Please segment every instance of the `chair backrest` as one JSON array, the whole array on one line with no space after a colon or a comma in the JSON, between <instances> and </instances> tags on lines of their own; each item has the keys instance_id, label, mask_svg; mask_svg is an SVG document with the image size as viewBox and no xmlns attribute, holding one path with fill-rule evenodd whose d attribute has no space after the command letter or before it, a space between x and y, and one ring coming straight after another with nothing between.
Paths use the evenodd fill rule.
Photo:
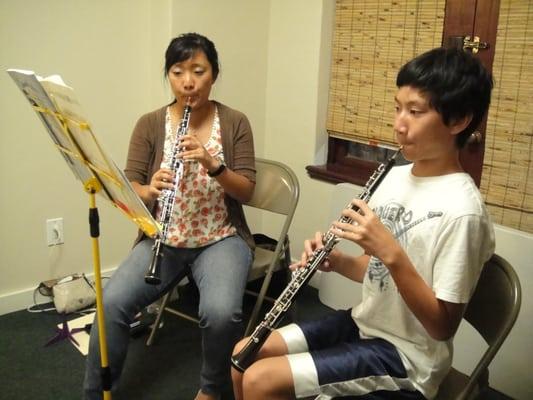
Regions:
<instances>
[{"instance_id":1,"label":"chair backrest","mask_svg":"<svg viewBox=\"0 0 533 400\"><path fill-rule=\"evenodd\" d=\"M487 349L471 374L470 379L463 393L465 395L471 392L480 377L487 372L490 363L513 327L519 313L521 302L521 287L517 274L509 263L501 257L495 254L485 264L473 295L466 309L464 317L478 332L489 345Z\"/></svg>"},{"instance_id":2,"label":"chair backrest","mask_svg":"<svg viewBox=\"0 0 533 400\"><path fill-rule=\"evenodd\" d=\"M297 178L293 171L286 165L280 162L260 158L256 158L256 183L253 198L245 205L269 211L286 216L282 229L278 238L278 243L275 251L277 255L283 246L299 200L299 183Z\"/></svg>"},{"instance_id":3,"label":"chair backrest","mask_svg":"<svg viewBox=\"0 0 533 400\"><path fill-rule=\"evenodd\" d=\"M246 205L289 216L291 220L299 198L299 184L296 176L292 170L284 164L279 162L260 158L256 158L256 184L254 194L252 198Z\"/></svg>"},{"instance_id":4,"label":"chair backrest","mask_svg":"<svg viewBox=\"0 0 533 400\"><path fill-rule=\"evenodd\" d=\"M482 336L489 346L494 345L505 338L516 321L521 305L521 288L518 277L510 264L503 258L495 254L485 265L474 293L466 309L464 317Z\"/></svg>"}]
</instances>

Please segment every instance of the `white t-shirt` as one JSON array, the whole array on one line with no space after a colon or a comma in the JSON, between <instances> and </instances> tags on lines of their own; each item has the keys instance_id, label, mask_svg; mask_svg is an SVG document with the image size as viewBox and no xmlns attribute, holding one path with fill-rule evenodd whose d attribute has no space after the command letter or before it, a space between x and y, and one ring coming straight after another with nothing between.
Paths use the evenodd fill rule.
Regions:
<instances>
[{"instance_id":1,"label":"white t-shirt","mask_svg":"<svg viewBox=\"0 0 533 400\"><path fill-rule=\"evenodd\" d=\"M484 262L494 253L494 231L481 195L471 177L465 173L457 173L441 176L423 178L412 176L410 164L393 168L385 178L371 198L369 205L396 237L420 275L433 290L437 298L454 303L467 303L472 295ZM377 259L372 256L363 283L363 300L351 313L360 329L362 337L380 337L395 345L399 352L409 377L420 392L430 399L434 397L441 382L451 365L453 351L452 340L442 341L433 340L404 302L387 268Z\"/></svg>"}]
</instances>

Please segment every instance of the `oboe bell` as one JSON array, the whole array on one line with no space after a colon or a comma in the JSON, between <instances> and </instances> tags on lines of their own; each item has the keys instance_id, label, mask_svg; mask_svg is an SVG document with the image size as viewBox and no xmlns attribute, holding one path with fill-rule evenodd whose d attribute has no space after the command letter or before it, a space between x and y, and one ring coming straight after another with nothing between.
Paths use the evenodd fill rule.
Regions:
<instances>
[{"instance_id":1,"label":"oboe bell","mask_svg":"<svg viewBox=\"0 0 533 400\"><path fill-rule=\"evenodd\" d=\"M159 271L162 254L160 250L153 249L153 253L151 262L148 270L145 276L145 282L149 284L156 285L160 284L161 280ZM154 247L157 245L160 246L161 243L156 240L156 244L155 242Z\"/></svg>"}]
</instances>

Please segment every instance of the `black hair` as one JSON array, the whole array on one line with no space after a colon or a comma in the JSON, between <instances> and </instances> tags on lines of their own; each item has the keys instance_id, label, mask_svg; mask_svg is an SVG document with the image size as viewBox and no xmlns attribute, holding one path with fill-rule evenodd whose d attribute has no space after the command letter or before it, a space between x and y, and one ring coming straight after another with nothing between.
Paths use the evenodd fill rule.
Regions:
<instances>
[{"instance_id":1,"label":"black hair","mask_svg":"<svg viewBox=\"0 0 533 400\"><path fill-rule=\"evenodd\" d=\"M189 59L198 51L204 52L212 68L213 80L217 78L219 71L218 53L213 42L206 37L196 33L186 33L174 38L173 38L169 44L165 53L165 75L167 75L171 67L175 64Z\"/></svg>"},{"instance_id":2,"label":"black hair","mask_svg":"<svg viewBox=\"0 0 533 400\"><path fill-rule=\"evenodd\" d=\"M476 57L470 53L458 48L436 48L421 54L405 64L400 70L397 76L396 83L397 87L410 86L419 90L427 96L431 107L435 109L441 116L446 125L471 115L472 119L468 126L456 136L456 144L460 149L464 146L469 137L479 125L488 109L493 85L492 76Z\"/></svg>"}]
</instances>

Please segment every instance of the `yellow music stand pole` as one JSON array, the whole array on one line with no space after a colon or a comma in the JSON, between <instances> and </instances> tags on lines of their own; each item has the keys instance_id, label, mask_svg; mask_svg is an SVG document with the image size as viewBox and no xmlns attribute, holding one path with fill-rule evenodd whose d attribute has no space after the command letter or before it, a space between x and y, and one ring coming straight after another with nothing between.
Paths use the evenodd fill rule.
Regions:
<instances>
[{"instance_id":1,"label":"yellow music stand pole","mask_svg":"<svg viewBox=\"0 0 533 400\"><path fill-rule=\"evenodd\" d=\"M120 209L149 236L153 237L159 232L159 228L149 211L134 190L127 178L106 153L98 142L90 127L73 90L62 82L61 78L43 79L37 76L34 72L10 69L8 72L40 118L55 144L76 177L84 183L84 189L90 196L90 206L89 217L94 270L97 310L97 317L101 363L102 388L105 400L111 399L111 376L108 364L108 358L102 295L99 246L98 242L99 232L99 218L95 200L95 193L102 192L116 207Z\"/></svg>"},{"instance_id":2,"label":"yellow music stand pole","mask_svg":"<svg viewBox=\"0 0 533 400\"><path fill-rule=\"evenodd\" d=\"M100 254L99 249L99 219L98 210L96 206L95 194L101 190L101 186L97 179L93 178L86 182L84 186L85 190L89 195L89 201L90 205L89 214L90 233L92 242L92 252L95 281L96 299L96 310L98 326L98 332L101 363L101 371L103 395L104 400L111 400L111 376L108 361L107 343L106 338L101 279Z\"/></svg>"}]
</instances>

